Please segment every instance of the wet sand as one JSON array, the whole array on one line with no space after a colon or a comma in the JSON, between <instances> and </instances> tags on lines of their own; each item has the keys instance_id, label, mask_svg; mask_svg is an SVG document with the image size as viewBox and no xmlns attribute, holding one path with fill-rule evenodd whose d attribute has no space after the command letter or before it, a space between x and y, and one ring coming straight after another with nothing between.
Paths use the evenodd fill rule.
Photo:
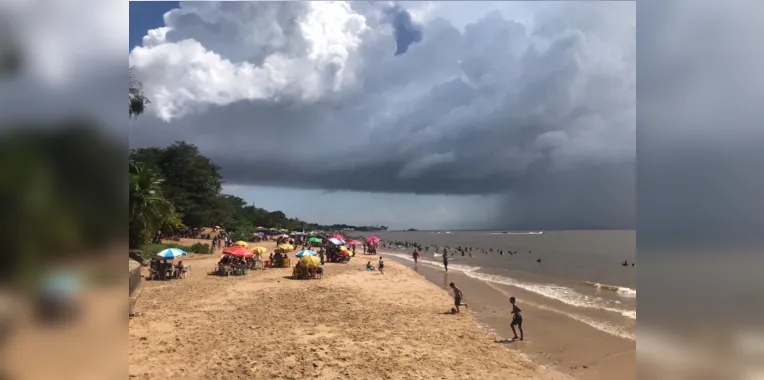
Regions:
<instances>
[{"instance_id":1,"label":"wet sand","mask_svg":"<svg viewBox=\"0 0 764 380\"><path fill-rule=\"evenodd\" d=\"M246 276L230 277L207 276L220 255L193 255L183 261L192 266L192 275L189 279L145 283L135 309L141 314L129 322L129 377L136 379L402 379L570 379L567 375L543 368L509 345L497 343L491 335L479 328L471 311L456 315L446 313L453 301L446 292L403 265L387 260L385 274L364 271L367 257L359 255L348 264L326 264L324 278L319 280L290 280L291 268L250 271Z\"/></svg>"},{"instance_id":2,"label":"wet sand","mask_svg":"<svg viewBox=\"0 0 764 380\"><path fill-rule=\"evenodd\" d=\"M446 272L442 269L397 259L411 270L444 290L448 288L449 282L454 282L464 293L464 301L476 315L478 322L489 332L496 335L497 339L505 341L504 346L528 355L533 361L545 365L583 380L636 379L636 344L634 340L621 338L605 333L571 317L575 311L560 313L567 310L564 304L548 307L550 300L533 293L509 286L492 284L472 278L458 271L453 270ZM513 337L510 327L511 315L511 307L508 300L511 295L516 297L524 315L524 330L526 334L524 342L507 342L506 338Z\"/></svg>"}]
</instances>

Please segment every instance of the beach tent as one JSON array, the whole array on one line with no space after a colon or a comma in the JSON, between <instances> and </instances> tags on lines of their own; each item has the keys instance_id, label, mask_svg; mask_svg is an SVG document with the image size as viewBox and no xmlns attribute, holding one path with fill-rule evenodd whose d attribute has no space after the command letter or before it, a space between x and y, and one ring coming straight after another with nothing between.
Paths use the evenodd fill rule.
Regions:
<instances>
[{"instance_id":1,"label":"beach tent","mask_svg":"<svg viewBox=\"0 0 764 380\"><path fill-rule=\"evenodd\" d=\"M341 246L346 244L345 243L343 240L335 238L331 238L327 240L329 241L329 242L337 246Z\"/></svg>"},{"instance_id":2,"label":"beach tent","mask_svg":"<svg viewBox=\"0 0 764 380\"><path fill-rule=\"evenodd\" d=\"M157 257L162 259L171 260L177 257L186 256L188 256L186 252L180 249L174 248L168 248L157 253Z\"/></svg>"}]
</instances>

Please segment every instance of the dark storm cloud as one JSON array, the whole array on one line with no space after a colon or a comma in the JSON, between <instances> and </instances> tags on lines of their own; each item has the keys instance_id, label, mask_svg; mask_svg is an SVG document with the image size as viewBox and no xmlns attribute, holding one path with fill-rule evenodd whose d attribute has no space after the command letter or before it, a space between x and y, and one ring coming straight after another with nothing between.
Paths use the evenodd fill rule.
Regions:
<instances>
[{"instance_id":1,"label":"dark storm cloud","mask_svg":"<svg viewBox=\"0 0 764 380\"><path fill-rule=\"evenodd\" d=\"M486 216L492 226L544 226L548 228L628 228L634 225L634 142L633 97L626 69L601 70L584 64L586 58L609 53L596 50L591 41L613 36L587 36L581 29L569 28L551 36L543 45L534 45L525 27L494 13L465 28L464 33L440 18L427 23L421 41L396 58L389 55L388 44L383 38L371 39L361 47L355 75L360 81L358 88L311 103L292 103L268 101L242 101L223 107L209 106L197 114L167 123L150 116L139 119L133 131L132 146L162 146L179 139L195 144L221 167L226 184L417 194L504 194L504 201L496 207L496 215Z\"/></svg>"},{"instance_id":2,"label":"dark storm cloud","mask_svg":"<svg viewBox=\"0 0 764 380\"><path fill-rule=\"evenodd\" d=\"M386 14L390 17L393 28L397 47L395 55L405 54L411 45L421 41L422 39L423 32L420 26L414 23L408 11L399 5L395 5L387 10Z\"/></svg>"}]
</instances>

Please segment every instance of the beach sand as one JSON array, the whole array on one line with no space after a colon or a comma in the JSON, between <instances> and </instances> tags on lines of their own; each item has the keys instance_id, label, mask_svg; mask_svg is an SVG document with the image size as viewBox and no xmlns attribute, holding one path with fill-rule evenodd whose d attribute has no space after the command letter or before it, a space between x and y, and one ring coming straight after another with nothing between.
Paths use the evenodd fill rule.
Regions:
<instances>
[{"instance_id":1,"label":"beach sand","mask_svg":"<svg viewBox=\"0 0 764 380\"><path fill-rule=\"evenodd\" d=\"M183 262L192 265L192 275L187 279L167 281L144 282L135 309L140 315L129 322L129 377L140 379L416 379L570 379L567 375L547 370L527 359L523 353L509 349L477 326L474 316L470 310L456 315L446 314L454 302L446 292L403 265L387 260L384 274L363 270L368 259L376 266L377 257L358 255L348 264L326 264L324 278L319 280L291 280L291 268L251 271L245 276L220 277L207 275L221 256L214 255L190 255ZM260 245L273 247L272 241Z\"/></svg>"}]
</instances>

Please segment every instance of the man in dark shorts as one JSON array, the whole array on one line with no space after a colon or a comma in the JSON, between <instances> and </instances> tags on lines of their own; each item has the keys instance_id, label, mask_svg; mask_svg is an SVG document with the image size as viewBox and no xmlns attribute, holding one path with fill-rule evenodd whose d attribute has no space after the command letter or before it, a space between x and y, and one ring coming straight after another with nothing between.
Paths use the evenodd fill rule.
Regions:
<instances>
[{"instance_id":1,"label":"man in dark shorts","mask_svg":"<svg viewBox=\"0 0 764 380\"><path fill-rule=\"evenodd\" d=\"M516 301L515 297L510 297L510 302L512 305L512 312L513 318L511 324L511 328L513 332L514 336L512 340L517 340L518 338L517 333L514 326L517 326L520 332L519 340L522 341L524 340L524 333L522 328L522 324L523 320L521 313L521 309L516 305Z\"/></svg>"},{"instance_id":2,"label":"man in dark shorts","mask_svg":"<svg viewBox=\"0 0 764 380\"><path fill-rule=\"evenodd\" d=\"M442 257L443 257L443 263L446 273L448 270L448 259L446 254L444 253Z\"/></svg>"},{"instance_id":3,"label":"man in dark shorts","mask_svg":"<svg viewBox=\"0 0 764 380\"><path fill-rule=\"evenodd\" d=\"M413 258L416 264L418 262L419 254L420 253L416 250L414 250L413 254Z\"/></svg>"},{"instance_id":4,"label":"man in dark shorts","mask_svg":"<svg viewBox=\"0 0 764 380\"><path fill-rule=\"evenodd\" d=\"M463 293L457 288L453 282L452 282L448 285L453 289L454 293L454 296L456 311L458 314L460 311L460 306L468 307L467 306L467 304L462 304L461 302L463 297Z\"/></svg>"}]
</instances>

